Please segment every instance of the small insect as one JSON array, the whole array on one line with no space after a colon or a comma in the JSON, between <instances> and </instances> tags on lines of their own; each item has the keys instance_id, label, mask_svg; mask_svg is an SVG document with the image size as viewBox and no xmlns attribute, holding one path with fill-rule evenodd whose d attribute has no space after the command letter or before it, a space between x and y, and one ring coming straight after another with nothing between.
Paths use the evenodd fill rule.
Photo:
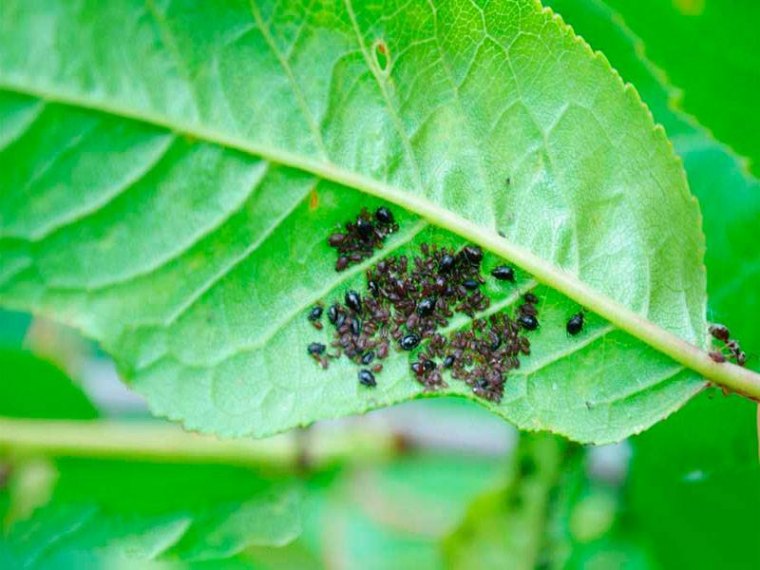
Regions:
<instances>
[{"instance_id":1,"label":"small insect","mask_svg":"<svg viewBox=\"0 0 760 570\"><path fill-rule=\"evenodd\" d=\"M448 369L452 367L456 359L455 356L450 354L445 357L442 364L443 368Z\"/></svg>"},{"instance_id":2,"label":"small insect","mask_svg":"<svg viewBox=\"0 0 760 570\"><path fill-rule=\"evenodd\" d=\"M356 317L354 317L351 321L351 331L354 336L359 336L361 333L362 328L362 324L360 320Z\"/></svg>"},{"instance_id":3,"label":"small insect","mask_svg":"<svg viewBox=\"0 0 760 570\"><path fill-rule=\"evenodd\" d=\"M422 362L416 361L411 364L410 367L413 373L417 376L421 376L424 372L424 366Z\"/></svg>"},{"instance_id":4,"label":"small insect","mask_svg":"<svg viewBox=\"0 0 760 570\"><path fill-rule=\"evenodd\" d=\"M374 360L375 356L375 352L373 351L368 351L362 356L361 360L362 364L367 365L368 365Z\"/></svg>"},{"instance_id":5,"label":"small insect","mask_svg":"<svg viewBox=\"0 0 760 570\"><path fill-rule=\"evenodd\" d=\"M383 365L380 363L375 363L377 364L373 365L371 370L375 373L380 373L383 369Z\"/></svg>"},{"instance_id":6,"label":"small insect","mask_svg":"<svg viewBox=\"0 0 760 570\"><path fill-rule=\"evenodd\" d=\"M505 265L500 265L502 266L498 266L491 271L491 275L498 280L514 282L515 278L513 268Z\"/></svg>"},{"instance_id":7,"label":"small insect","mask_svg":"<svg viewBox=\"0 0 760 570\"><path fill-rule=\"evenodd\" d=\"M339 307L337 304L333 304L328 308L328 312L327 314L329 322L333 324L336 324L338 318L339 312Z\"/></svg>"},{"instance_id":8,"label":"small insect","mask_svg":"<svg viewBox=\"0 0 760 570\"><path fill-rule=\"evenodd\" d=\"M381 223L386 225L393 224L395 220L393 215L391 211L386 207L381 207L376 210L375 215L376 220Z\"/></svg>"},{"instance_id":9,"label":"small insect","mask_svg":"<svg viewBox=\"0 0 760 570\"><path fill-rule=\"evenodd\" d=\"M350 261L348 257L344 256L340 256L336 262L335 270L339 272L345 270L348 266Z\"/></svg>"},{"instance_id":10,"label":"small insect","mask_svg":"<svg viewBox=\"0 0 760 570\"><path fill-rule=\"evenodd\" d=\"M471 264L475 265L479 264L482 259L483 255L482 251L479 247L470 245L463 248L463 253L465 257Z\"/></svg>"},{"instance_id":11,"label":"small insect","mask_svg":"<svg viewBox=\"0 0 760 570\"><path fill-rule=\"evenodd\" d=\"M357 292L353 290L348 290L345 295L345 304L356 313L361 313L362 309L362 301L360 296Z\"/></svg>"},{"instance_id":12,"label":"small insect","mask_svg":"<svg viewBox=\"0 0 760 570\"><path fill-rule=\"evenodd\" d=\"M533 331L538 327L539 323L536 317L531 315L520 315L517 320L521 327L527 330Z\"/></svg>"},{"instance_id":13,"label":"small insect","mask_svg":"<svg viewBox=\"0 0 760 570\"><path fill-rule=\"evenodd\" d=\"M581 332L583 328L584 324L584 315L582 311L573 315L568 321L566 325L566 329L569 334L574 336Z\"/></svg>"},{"instance_id":14,"label":"small insect","mask_svg":"<svg viewBox=\"0 0 760 570\"><path fill-rule=\"evenodd\" d=\"M402 337L399 344L402 349L408 351L412 350L418 346L421 340L419 336L413 332Z\"/></svg>"},{"instance_id":15,"label":"small insect","mask_svg":"<svg viewBox=\"0 0 760 570\"><path fill-rule=\"evenodd\" d=\"M736 361L739 366L744 366L746 363L746 355L743 351L739 351L736 355Z\"/></svg>"},{"instance_id":16,"label":"small insect","mask_svg":"<svg viewBox=\"0 0 760 570\"><path fill-rule=\"evenodd\" d=\"M380 291L379 286L377 282L373 280L369 280L368 283L368 288L374 297L378 297L380 293Z\"/></svg>"},{"instance_id":17,"label":"small insect","mask_svg":"<svg viewBox=\"0 0 760 570\"><path fill-rule=\"evenodd\" d=\"M462 284L466 289L470 290L474 290L479 288L480 284L476 279L466 279Z\"/></svg>"},{"instance_id":18,"label":"small insect","mask_svg":"<svg viewBox=\"0 0 760 570\"><path fill-rule=\"evenodd\" d=\"M454 268L455 263L455 259L452 255L448 254L444 254L441 259L438 268L439 273L446 273L450 271Z\"/></svg>"},{"instance_id":19,"label":"small insect","mask_svg":"<svg viewBox=\"0 0 760 570\"><path fill-rule=\"evenodd\" d=\"M358 373L358 379L360 383L364 386L369 387L376 387L376 380L374 374L370 370L366 369L361 369Z\"/></svg>"},{"instance_id":20,"label":"small insect","mask_svg":"<svg viewBox=\"0 0 760 570\"><path fill-rule=\"evenodd\" d=\"M435 307L436 301L434 298L425 298L420 301L417 306L417 314L422 317L430 315L433 311Z\"/></svg>"},{"instance_id":21,"label":"small insect","mask_svg":"<svg viewBox=\"0 0 760 570\"><path fill-rule=\"evenodd\" d=\"M730 335L728 328L723 325L719 324L714 324L709 327L709 332L715 339L720 340L724 342L728 342Z\"/></svg>"},{"instance_id":22,"label":"small insect","mask_svg":"<svg viewBox=\"0 0 760 570\"><path fill-rule=\"evenodd\" d=\"M323 308L318 305L313 307L310 311L308 315L308 320L311 321L316 321L320 319L323 313Z\"/></svg>"},{"instance_id":23,"label":"small insect","mask_svg":"<svg viewBox=\"0 0 760 570\"><path fill-rule=\"evenodd\" d=\"M333 233L328 238L328 244L333 247L336 247L343 243L346 237L344 234L338 233Z\"/></svg>"},{"instance_id":24,"label":"small insect","mask_svg":"<svg viewBox=\"0 0 760 570\"><path fill-rule=\"evenodd\" d=\"M423 367L426 372L430 372L436 369L436 363L431 360L425 360L423 363Z\"/></svg>"},{"instance_id":25,"label":"small insect","mask_svg":"<svg viewBox=\"0 0 760 570\"><path fill-rule=\"evenodd\" d=\"M718 363L722 363L726 362L726 357L719 351L711 351L710 353L709 351L709 356L714 362Z\"/></svg>"},{"instance_id":26,"label":"small insect","mask_svg":"<svg viewBox=\"0 0 760 570\"><path fill-rule=\"evenodd\" d=\"M374 229L372 224L368 221L361 217L357 219L356 224L357 229L362 238L367 239L372 235Z\"/></svg>"},{"instance_id":27,"label":"small insect","mask_svg":"<svg viewBox=\"0 0 760 570\"><path fill-rule=\"evenodd\" d=\"M528 303L533 304L537 304L539 301L538 297L534 294L530 292L524 294L523 299Z\"/></svg>"},{"instance_id":28,"label":"small insect","mask_svg":"<svg viewBox=\"0 0 760 570\"><path fill-rule=\"evenodd\" d=\"M313 342L308 345L307 350L308 354L313 355L320 355L324 353L326 349L326 347L323 343Z\"/></svg>"}]
</instances>

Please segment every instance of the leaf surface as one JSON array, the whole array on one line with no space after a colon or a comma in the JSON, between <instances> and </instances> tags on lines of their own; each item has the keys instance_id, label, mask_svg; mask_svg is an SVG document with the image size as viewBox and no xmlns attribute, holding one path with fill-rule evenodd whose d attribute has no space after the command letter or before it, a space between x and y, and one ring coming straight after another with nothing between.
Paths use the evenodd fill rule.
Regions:
<instances>
[{"instance_id":1,"label":"leaf surface","mask_svg":"<svg viewBox=\"0 0 760 570\"><path fill-rule=\"evenodd\" d=\"M519 283L525 290L538 278L542 329L533 337L533 354L509 380L503 402L488 407L524 429L548 429L582 441L607 442L641 430L668 414L703 386L698 376L659 351L701 362L707 358L674 346L675 338L705 346L705 282L699 212L671 146L634 93L558 19L531 0L517 0L491 5L416 2L399 10L339 2L307 7L290 3L142 3L123 0L104 5L73 6L65 2L5 2L0 10L0 166L0 303L54 315L102 341L155 412L181 421L189 428L228 435L267 434L319 419L359 412L424 395L408 371L409 355L392 355L375 391L357 386L355 368L344 363L320 372L303 349L316 336L304 316L315 301L338 299L348 287L362 284L361 266L337 275L325 237L363 207L391 203L402 225L383 252L413 254L422 241L456 245L472 240L523 267ZM605 317L590 316L583 337L569 339L563 325L581 304ZM507 309L516 301L516 289L488 284L495 306ZM439 393L475 397L462 384Z\"/></svg>"}]
</instances>

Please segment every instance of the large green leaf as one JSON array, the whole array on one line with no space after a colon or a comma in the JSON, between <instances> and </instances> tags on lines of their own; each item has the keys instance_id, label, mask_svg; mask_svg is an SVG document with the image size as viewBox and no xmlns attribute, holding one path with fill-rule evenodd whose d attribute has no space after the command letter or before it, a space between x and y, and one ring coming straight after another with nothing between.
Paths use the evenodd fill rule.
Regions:
<instances>
[{"instance_id":1,"label":"large green leaf","mask_svg":"<svg viewBox=\"0 0 760 570\"><path fill-rule=\"evenodd\" d=\"M668 84L666 75L649 61L641 39L623 24L619 14L607 6L603 0L585 0L581 2L566 0L548 0L548 4L559 13L595 48L601 50L624 79L633 83L653 113L656 120L664 126L677 151L683 160L690 186L700 202L707 244L705 263L708 270L707 287L711 320L727 324L749 354L760 354L760 333L755 316L760 313L760 249L756 248L755 227L760 216L760 182L745 171L743 160L717 141L691 117L678 110L678 92ZM756 369L760 364L758 358L751 358L747 365Z\"/></svg>"},{"instance_id":2,"label":"large green leaf","mask_svg":"<svg viewBox=\"0 0 760 570\"><path fill-rule=\"evenodd\" d=\"M208 465L169 465L86 460L58 461L59 479L50 502L30 519L16 524L0 548L5 548L22 568L77 568L151 560L182 561L227 559L238 554L250 545L283 545L296 537L300 529L297 488L286 477L277 481L246 469Z\"/></svg>"},{"instance_id":3,"label":"large green leaf","mask_svg":"<svg viewBox=\"0 0 760 570\"><path fill-rule=\"evenodd\" d=\"M359 412L422 394L407 371L407 356L393 355L374 392L356 386L354 369L340 364L323 373L302 352L314 333L302 316L315 300L333 298L362 280L358 268L336 276L324 236L363 206L387 200L407 210L385 252L412 252L422 240L456 244L464 237L514 261L539 280L543 328L535 335L533 357L508 383L503 403L489 407L524 428L553 430L584 441L610 441L640 430L671 412L703 386L698 375L668 357L736 387L750 381L730 366L717 366L678 339L705 345L705 287L699 214L672 148L633 92L559 20L530 0L484 6L417 2L398 10L391 6L201 3L161 5L125 1L75 6L65 2L5 2L0 9L0 94L2 155L0 302L12 307L30 307L71 323L103 342L156 412L184 422L187 427L227 434L266 434L322 418ZM597 313L581 341L565 336L564 321L582 304ZM514 302L510 288L489 287L498 307ZM377 58L375 41L382 41L390 63ZM442 392L474 397L464 386Z\"/></svg>"}]
</instances>

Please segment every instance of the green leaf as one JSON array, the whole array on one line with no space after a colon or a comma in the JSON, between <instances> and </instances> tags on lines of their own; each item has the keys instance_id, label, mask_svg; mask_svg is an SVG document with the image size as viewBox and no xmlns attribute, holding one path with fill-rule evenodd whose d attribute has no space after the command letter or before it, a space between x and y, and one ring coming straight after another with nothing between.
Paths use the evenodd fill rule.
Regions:
<instances>
[{"instance_id":1,"label":"green leaf","mask_svg":"<svg viewBox=\"0 0 760 570\"><path fill-rule=\"evenodd\" d=\"M700 201L707 244L705 262L708 270L707 287L711 320L726 323L748 354L760 354L760 329L756 325L755 315L760 314L760 290L756 285L760 279L760 249L756 248L755 227L760 216L760 181L746 173L743 161L728 148L715 140L696 120L677 109L678 93L668 82L664 72L647 59L643 41L622 23L621 16L600 0L571 1L565 0L549 0L548 4L559 13L595 48L601 50L624 79L634 84L653 113L656 120L664 126L677 151L684 161L690 187ZM750 358L747 365L758 370L760 360Z\"/></svg>"},{"instance_id":2,"label":"green leaf","mask_svg":"<svg viewBox=\"0 0 760 570\"><path fill-rule=\"evenodd\" d=\"M59 478L50 502L30 519L13 526L3 546L21 568L70 568L154 560L175 561L223 560L233 557L251 545L283 545L295 538L300 530L298 502L300 498L297 486L287 478L274 479L246 469L211 465L154 464L148 463L74 459L58 461Z\"/></svg>"},{"instance_id":3,"label":"green leaf","mask_svg":"<svg viewBox=\"0 0 760 570\"><path fill-rule=\"evenodd\" d=\"M549 521L563 471L573 471L578 450L555 436L526 434L521 437L520 444L514 455L508 479L502 486L484 493L471 504L466 518L456 530L448 536L443 544L447 569L471 568L480 569L502 568L529 569L549 564L553 558Z\"/></svg>"},{"instance_id":4,"label":"green leaf","mask_svg":"<svg viewBox=\"0 0 760 570\"><path fill-rule=\"evenodd\" d=\"M632 440L634 455L628 486L627 514L633 526L662 568L757 568L760 563L760 546L757 541L756 515L760 509L760 467L757 460L756 404L711 392L701 396L666 422Z\"/></svg>"},{"instance_id":5,"label":"green leaf","mask_svg":"<svg viewBox=\"0 0 760 570\"><path fill-rule=\"evenodd\" d=\"M757 111L757 90L760 83L760 67L757 56L760 51L760 37L757 33L757 25L760 20L760 5L753 0L736 0L728 6L724 3L705 0L678 0L671 2L656 0L645 0L634 2L623 0L608 0L634 32L644 40L647 53L667 74L672 83L682 89L678 103L686 111L694 115L722 141L750 160L750 166L755 176L760 176L760 115Z\"/></svg>"},{"instance_id":6,"label":"green leaf","mask_svg":"<svg viewBox=\"0 0 760 570\"><path fill-rule=\"evenodd\" d=\"M161 5L121 1L93 8L60 3L4 2L0 19L1 188L0 303L52 314L100 340L157 413L182 421L189 428L230 435L267 434L323 418L355 413L422 395L409 373L407 355L391 357L375 391L357 386L354 368L342 364L322 373L302 349L314 334L303 314L318 299L333 299L362 281L358 268L336 276L324 236L362 207L389 202L407 211L398 215L403 227L384 252L412 252L422 240L458 244L469 239L514 262L539 280L543 329L535 335L533 357L511 378L502 404L488 407L525 429L550 429L584 441L605 442L642 430L671 412L703 386L697 372L748 392L756 380L732 367L713 365L697 347L705 346L705 285L698 211L671 147L633 91L557 19L530 0L488 6L420 3L404 8L331 4L316 11L292 4L201 3ZM581 305L595 313L582 340L567 338L563 323ZM489 285L497 306L509 307L513 290ZM376 58L375 41L381 41L388 58L383 68ZM453 383L445 393L474 396Z\"/></svg>"},{"instance_id":7,"label":"green leaf","mask_svg":"<svg viewBox=\"0 0 760 570\"><path fill-rule=\"evenodd\" d=\"M456 455L418 451L411 452L377 465L345 465L332 472L318 474L310 479L303 509L303 533L288 550L252 549L254 560L277 560L279 565L263 567L286 568L283 553L296 559L295 568L313 568L336 567L378 569L393 568L415 568L427 570L444 567L439 544L441 539L458 525L465 514L468 505L474 498L501 481L505 466L503 460L473 455Z\"/></svg>"},{"instance_id":8,"label":"green leaf","mask_svg":"<svg viewBox=\"0 0 760 570\"><path fill-rule=\"evenodd\" d=\"M99 415L97 411L86 395L73 382L65 373L55 366L29 353L18 350L0 348L0 370L4 371L0 377L0 416L21 418L78 419L92 419Z\"/></svg>"}]
</instances>

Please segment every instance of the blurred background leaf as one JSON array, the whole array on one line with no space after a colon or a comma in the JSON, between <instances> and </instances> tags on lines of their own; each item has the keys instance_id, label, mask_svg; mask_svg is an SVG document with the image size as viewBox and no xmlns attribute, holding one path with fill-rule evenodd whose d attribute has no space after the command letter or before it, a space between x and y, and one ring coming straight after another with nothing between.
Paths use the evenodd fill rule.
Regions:
<instances>
[{"instance_id":1,"label":"blurred background leaf","mask_svg":"<svg viewBox=\"0 0 760 570\"><path fill-rule=\"evenodd\" d=\"M628 25L644 42L648 56L663 69L672 83L683 90L682 108L695 116L722 141L750 159L752 171L756 176L760 175L760 115L757 111L757 96L760 89L760 35L757 30L760 19L760 3L754 0L607 0L609 5L617 10Z\"/></svg>"}]
</instances>

